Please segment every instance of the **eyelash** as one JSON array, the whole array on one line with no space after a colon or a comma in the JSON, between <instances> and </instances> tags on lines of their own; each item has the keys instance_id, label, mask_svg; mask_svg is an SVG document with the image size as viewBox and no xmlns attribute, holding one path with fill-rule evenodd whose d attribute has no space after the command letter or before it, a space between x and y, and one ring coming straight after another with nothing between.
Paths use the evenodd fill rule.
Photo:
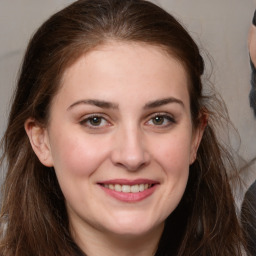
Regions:
<instances>
[{"instance_id":1,"label":"eyelash","mask_svg":"<svg viewBox=\"0 0 256 256\"><path fill-rule=\"evenodd\" d=\"M95 114L91 115L83 119L80 123L80 124L92 129L99 129L103 127L104 127L106 126L101 124L102 122L103 121L107 123L106 127L107 126L110 126L111 124L103 115L99 114ZM92 122L94 118L98 118L100 120L100 124L98 125L94 125L91 123L88 122Z\"/></svg>"},{"instance_id":2,"label":"eyelash","mask_svg":"<svg viewBox=\"0 0 256 256\"><path fill-rule=\"evenodd\" d=\"M176 123L176 120L171 115L164 113L156 113L152 116L150 116L149 120L144 124L148 125L153 126L160 128L165 128L171 126L171 125ZM87 127L91 129L98 129L103 128L107 126L111 126L111 123L101 114L93 114L89 116L80 121L80 124ZM160 118L160 121L164 121L162 123L158 124L153 124L155 123L150 124L150 122L154 122L153 120L157 118ZM98 119L99 123L100 124L92 124L93 120L94 119ZM102 120L104 122L106 122L106 124L102 124Z\"/></svg>"},{"instance_id":3,"label":"eyelash","mask_svg":"<svg viewBox=\"0 0 256 256\"><path fill-rule=\"evenodd\" d=\"M159 118L164 122L166 123L164 124L151 124L154 126L161 128L166 128L176 123L176 121L173 116L170 115L165 113L158 113L154 114L154 115L150 117L149 121L146 122L146 124L152 125L148 123L151 122L153 122L154 119Z\"/></svg>"}]
</instances>

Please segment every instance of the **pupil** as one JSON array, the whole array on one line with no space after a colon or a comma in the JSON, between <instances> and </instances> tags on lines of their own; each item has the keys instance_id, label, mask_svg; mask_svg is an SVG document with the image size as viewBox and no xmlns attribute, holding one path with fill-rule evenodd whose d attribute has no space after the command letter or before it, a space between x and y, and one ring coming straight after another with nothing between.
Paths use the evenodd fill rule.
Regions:
<instances>
[{"instance_id":1,"label":"pupil","mask_svg":"<svg viewBox=\"0 0 256 256\"><path fill-rule=\"evenodd\" d=\"M93 117L91 120L91 124L94 125L99 125L101 122L101 118L97 117Z\"/></svg>"},{"instance_id":2,"label":"pupil","mask_svg":"<svg viewBox=\"0 0 256 256\"><path fill-rule=\"evenodd\" d=\"M163 117L158 116L153 119L154 124L158 125L163 123Z\"/></svg>"}]
</instances>

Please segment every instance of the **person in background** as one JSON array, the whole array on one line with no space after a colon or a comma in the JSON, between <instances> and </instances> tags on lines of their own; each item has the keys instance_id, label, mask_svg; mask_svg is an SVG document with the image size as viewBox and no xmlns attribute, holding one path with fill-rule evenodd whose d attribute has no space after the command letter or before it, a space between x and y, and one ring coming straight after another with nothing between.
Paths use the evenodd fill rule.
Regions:
<instances>
[{"instance_id":1,"label":"person in background","mask_svg":"<svg viewBox=\"0 0 256 256\"><path fill-rule=\"evenodd\" d=\"M250 101L250 105L254 112L255 119L256 117L256 67L255 69L256 65L256 11L255 11L251 27L249 33L248 45L249 49L250 58L250 62L252 70L251 83L251 89L249 97Z\"/></svg>"},{"instance_id":2,"label":"person in background","mask_svg":"<svg viewBox=\"0 0 256 256\"><path fill-rule=\"evenodd\" d=\"M252 256L256 256L256 179L246 192L244 200L242 206L242 212L241 216L243 225L245 229L245 232L248 244L248 248ZM256 117L256 60L256 11L255 11L250 30L248 43L250 58L250 62L252 71L251 78L251 90L249 95L250 105L254 112L255 119Z\"/></svg>"}]
</instances>

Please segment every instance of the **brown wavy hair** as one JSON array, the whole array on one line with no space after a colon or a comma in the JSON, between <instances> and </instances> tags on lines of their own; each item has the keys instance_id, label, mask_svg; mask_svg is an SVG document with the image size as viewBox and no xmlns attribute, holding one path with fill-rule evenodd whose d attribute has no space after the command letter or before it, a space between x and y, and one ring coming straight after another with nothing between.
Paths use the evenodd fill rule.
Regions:
<instances>
[{"instance_id":1,"label":"brown wavy hair","mask_svg":"<svg viewBox=\"0 0 256 256\"><path fill-rule=\"evenodd\" d=\"M207 112L208 122L198 152L197 160L190 167L190 174L186 190L179 205L166 221L165 228L156 255L203 256L235 256L242 255L243 240L235 209L234 199L232 195L227 172L230 167L235 168L229 153L218 141L215 130L220 115L211 106L219 102L212 96L202 94L202 76L204 72L204 62L201 56L197 45L180 23L172 16L162 9L147 1L139 0L79 0L49 18L38 30L32 38L29 44L22 64L9 118L7 129L2 142L3 154L1 162L7 170L6 177L3 187L3 199L1 213L1 226L0 255L5 256L73 256L84 255L75 243L70 233L69 222L65 206L65 200L53 170L41 164L32 149L24 128L25 121L29 118L33 118L43 125L47 125L51 103L59 88L64 70L73 63L82 55L96 47L109 41L135 42L158 46L165 50L183 65L189 77L189 89L192 121L195 128L200 124L202 115Z\"/></svg>"}]
</instances>

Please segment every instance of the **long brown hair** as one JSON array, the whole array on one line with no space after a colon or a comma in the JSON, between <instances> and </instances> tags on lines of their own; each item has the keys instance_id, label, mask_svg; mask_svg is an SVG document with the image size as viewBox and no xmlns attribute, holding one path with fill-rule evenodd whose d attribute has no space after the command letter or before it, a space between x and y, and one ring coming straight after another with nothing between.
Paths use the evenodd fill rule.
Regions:
<instances>
[{"instance_id":1,"label":"long brown hair","mask_svg":"<svg viewBox=\"0 0 256 256\"><path fill-rule=\"evenodd\" d=\"M210 96L203 95L201 78L204 72L204 63L196 44L186 31L174 17L150 2L141 0L79 0L54 15L40 27L29 43L23 62L9 118L9 122L3 141L3 150L2 165L5 161L7 172L3 190L3 200L1 214L1 233L0 254L4 256L30 256L34 255L53 256L83 255L73 240L69 231L69 222L65 206L65 201L53 169L43 166L38 160L31 147L24 129L24 122L29 118L33 118L42 125L47 125L48 118L51 102L60 87L62 75L65 69L81 56L95 47L105 43L110 40L144 43L161 47L171 55L179 60L186 70L190 81L189 88L192 120L195 128L201 123L200 117L206 112L210 115L198 152L197 160L190 168L190 174L188 184L184 195L179 205L166 221L165 229L159 244L157 255L184 255L227 256L241 255L242 238L227 174L227 166L235 168L228 153L219 143L214 130L218 116L211 107L210 102L214 102Z\"/></svg>"}]
</instances>

